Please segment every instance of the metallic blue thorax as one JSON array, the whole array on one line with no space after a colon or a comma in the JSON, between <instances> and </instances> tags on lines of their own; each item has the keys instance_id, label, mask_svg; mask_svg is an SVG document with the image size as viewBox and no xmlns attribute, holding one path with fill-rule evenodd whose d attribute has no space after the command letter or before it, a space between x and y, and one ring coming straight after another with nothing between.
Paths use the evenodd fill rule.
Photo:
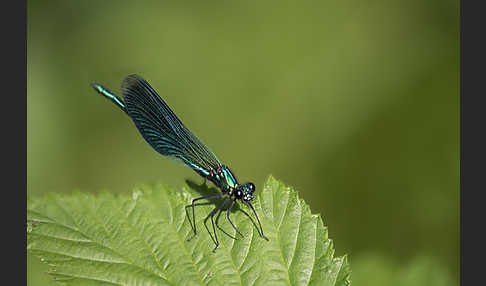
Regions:
<instances>
[{"instance_id":1,"label":"metallic blue thorax","mask_svg":"<svg viewBox=\"0 0 486 286\"><path fill-rule=\"evenodd\" d=\"M210 170L212 171L207 176L208 180L212 181L213 183L221 189L225 191L227 190L234 189L239 185L237 179L228 167L224 165L222 165L217 169Z\"/></svg>"}]
</instances>

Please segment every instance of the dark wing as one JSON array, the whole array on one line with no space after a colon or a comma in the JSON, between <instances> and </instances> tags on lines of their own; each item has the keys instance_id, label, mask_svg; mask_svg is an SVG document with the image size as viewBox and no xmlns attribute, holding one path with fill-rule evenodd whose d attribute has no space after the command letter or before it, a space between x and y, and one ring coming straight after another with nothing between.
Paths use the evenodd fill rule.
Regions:
<instances>
[{"instance_id":1,"label":"dark wing","mask_svg":"<svg viewBox=\"0 0 486 286\"><path fill-rule=\"evenodd\" d=\"M188 129L187 129L169 107L148 83L144 79L137 75L129 75L124 80L122 84L122 90L123 96L126 106L127 112L144 138L155 150L163 155L178 159L196 171L206 175L209 174L209 169L214 169L221 165L219 161L212 151L207 147Z\"/></svg>"}]
</instances>

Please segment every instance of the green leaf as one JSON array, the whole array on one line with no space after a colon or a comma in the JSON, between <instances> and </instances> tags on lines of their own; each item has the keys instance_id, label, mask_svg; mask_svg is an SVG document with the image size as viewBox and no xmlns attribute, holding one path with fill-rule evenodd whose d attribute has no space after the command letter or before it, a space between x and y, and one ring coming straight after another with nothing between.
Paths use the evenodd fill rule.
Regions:
<instances>
[{"instance_id":1,"label":"green leaf","mask_svg":"<svg viewBox=\"0 0 486 286\"><path fill-rule=\"evenodd\" d=\"M163 185L136 187L131 196L102 193L95 195L80 192L69 195L51 194L41 198L28 198L27 248L29 252L37 256L51 267L50 273L56 281L64 285L350 285L350 271L346 256L333 258L334 248L320 216L311 214L309 206L298 196L297 192L270 176L254 202L255 209L258 214L269 242L259 235L257 222L250 210L242 204L232 210L231 219L245 237L236 236L237 240L230 238L236 233L227 220L225 211L216 220L220 248L213 252L212 228L210 219L204 222L210 212L221 200L203 202L196 207L197 236L188 241L193 234L191 223L192 211L190 204L192 199L218 190L190 183L179 193Z\"/></svg>"}]
</instances>

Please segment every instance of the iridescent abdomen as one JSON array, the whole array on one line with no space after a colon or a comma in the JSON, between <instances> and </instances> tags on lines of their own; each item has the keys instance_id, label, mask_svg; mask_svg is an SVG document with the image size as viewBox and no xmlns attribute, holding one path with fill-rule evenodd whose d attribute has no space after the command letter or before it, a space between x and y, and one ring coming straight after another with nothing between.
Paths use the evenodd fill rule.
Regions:
<instances>
[{"instance_id":1,"label":"iridescent abdomen","mask_svg":"<svg viewBox=\"0 0 486 286\"><path fill-rule=\"evenodd\" d=\"M221 165L218 169L214 169L210 171L209 175L207 175L207 178L211 181L217 186L224 191L236 188L238 186L238 182L236 178L229 168L225 165Z\"/></svg>"}]
</instances>

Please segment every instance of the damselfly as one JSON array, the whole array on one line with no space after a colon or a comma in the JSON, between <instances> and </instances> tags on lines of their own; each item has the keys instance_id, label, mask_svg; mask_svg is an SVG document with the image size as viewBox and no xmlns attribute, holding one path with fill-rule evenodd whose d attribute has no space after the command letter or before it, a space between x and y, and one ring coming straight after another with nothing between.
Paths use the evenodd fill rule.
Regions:
<instances>
[{"instance_id":1,"label":"damselfly","mask_svg":"<svg viewBox=\"0 0 486 286\"><path fill-rule=\"evenodd\" d=\"M194 231L193 237L197 234L195 218L195 201L226 196L222 204L217 207L210 213L216 246L213 251L217 249L219 243L215 229L214 216L224 205L231 201L226 214L228 220L237 233L243 236L230 219L231 210L237 201L243 202L252 210L258 222L261 236L268 240L265 236L258 216L251 203L254 197L255 185L250 182L240 185L231 170L220 162L212 151L204 144L187 128L183 124L164 101L144 79L137 75L129 75L122 81L122 99L100 84L93 83L92 87L99 93L110 100L130 117L145 140L159 153L182 162L204 178L212 182L220 189L221 193L214 194L193 199L192 204Z\"/></svg>"}]
</instances>

